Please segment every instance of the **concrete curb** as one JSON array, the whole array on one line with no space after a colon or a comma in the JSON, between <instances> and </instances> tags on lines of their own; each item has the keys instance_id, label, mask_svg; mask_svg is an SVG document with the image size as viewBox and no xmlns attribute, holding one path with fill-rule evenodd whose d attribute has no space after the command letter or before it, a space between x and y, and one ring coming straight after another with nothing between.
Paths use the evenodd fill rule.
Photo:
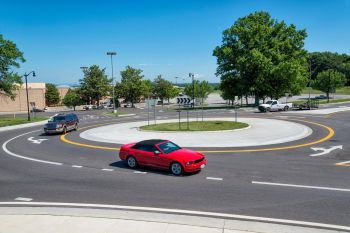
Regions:
<instances>
[{"instance_id":1,"label":"concrete curb","mask_svg":"<svg viewBox=\"0 0 350 233\"><path fill-rule=\"evenodd\" d=\"M174 214L147 212L128 210L113 210L86 208L50 207L0 207L0 232L34 232L44 228L46 232L73 232L78 233L82 232L86 233L91 232L97 233L108 232L116 232L120 233L127 232L145 232L160 233L185 232L192 233L196 232L215 233L223 232L232 233L278 233L283 232L287 233L291 232L326 233L344 232L342 231L281 224L220 218Z\"/></svg>"}]
</instances>

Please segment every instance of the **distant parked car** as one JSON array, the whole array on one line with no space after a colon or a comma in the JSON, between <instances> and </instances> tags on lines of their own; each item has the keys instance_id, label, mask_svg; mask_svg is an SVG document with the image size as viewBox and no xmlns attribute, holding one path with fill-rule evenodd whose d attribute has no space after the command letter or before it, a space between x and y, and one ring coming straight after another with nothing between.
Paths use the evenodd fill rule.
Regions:
<instances>
[{"instance_id":1,"label":"distant parked car","mask_svg":"<svg viewBox=\"0 0 350 233\"><path fill-rule=\"evenodd\" d=\"M124 106L123 104L124 108L131 108L132 107L132 103L128 102L129 103L125 103Z\"/></svg>"},{"instance_id":2,"label":"distant parked car","mask_svg":"<svg viewBox=\"0 0 350 233\"><path fill-rule=\"evenodd\" d=\"M180 175L185 172L193 172L198 171L202 169L206 166L207 162L204 155L198 152L183 148L168 140L156 139L151 140L146 140L135 143L131 143L123 145L120 150L119 155L120 159L126 161L127 165L132 168L136 167L137 165L144 166L154 167L155 168L169 170L175 175Z\"/></svg>"},{"instance_id":3,"label":"distant parked car","mask_svg":"<svg viewBox=\"0 0 350 233\"><path fill-rule=\"evenodd\" d=\"M46 134L55 133L62 133L64 134L71 130L77 130L78 128L79 120L76 114L72 113L68 113L70 114L58 114L50 119L49 120L44 126L44 131Z\"/></svg>"},{"instance_id":4,"label":"distant parked car","mask_svg":"<svg viewBox=\"0 0 350 233\"><path fill-rule=\"evenodd\" d=\"M83 110L91 110L92 109L92 105L85 105L84 107L83 105Z\"/></svg>"},{"instance_id":5,"label":"distant parked car","mask_svg":"<svg viewBox=\"0 0 350 233\"><path fill-rule=\"evenodd\" d=\"M40 109L35 107L31 110L29 111L33 112L45 112L45 109Z\"/></svg>"}]
</instances>

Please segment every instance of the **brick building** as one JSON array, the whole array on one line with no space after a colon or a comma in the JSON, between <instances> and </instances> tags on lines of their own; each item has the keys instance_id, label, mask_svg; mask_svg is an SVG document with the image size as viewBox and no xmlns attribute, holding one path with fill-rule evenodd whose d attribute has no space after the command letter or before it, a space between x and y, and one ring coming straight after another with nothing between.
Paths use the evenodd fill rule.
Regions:
<instances>
[{"instance_id":1,"label":"brick building","mask_svg":"<svg viewBox=\"0 0 350 233\"><path fill-rule=\"evenodd\" d=\"M0 112L16 112L27 111L27 104L25 84L15 91L16 95L15 99L13 100L10 98L0 94ZM29 102L34 102L36 107L42 110L46 105L45 101L46 83L28 83ZM57 87L60 97L60 105L64 97L67 93L70 87L66 86L59 86ZM31 110L31 105L30 108Z\"/></svg>"}]
</instances>

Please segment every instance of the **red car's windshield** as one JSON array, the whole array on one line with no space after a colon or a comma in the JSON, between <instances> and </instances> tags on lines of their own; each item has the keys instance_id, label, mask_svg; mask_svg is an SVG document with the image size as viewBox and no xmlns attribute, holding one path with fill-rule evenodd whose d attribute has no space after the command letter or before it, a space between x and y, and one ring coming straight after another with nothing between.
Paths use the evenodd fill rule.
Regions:
<instances>
[{"instance_id":1,"label":"red car's windshield","mask_svg":"<svg viewBox=\"0 0 350 233\"><path fill-rule=\"evenodd\" d=\"M168 154L174 151L181 149L182 148L177 145L169 141L158 145L161 150L166 154Z\"/></svg>"}]
</instances>

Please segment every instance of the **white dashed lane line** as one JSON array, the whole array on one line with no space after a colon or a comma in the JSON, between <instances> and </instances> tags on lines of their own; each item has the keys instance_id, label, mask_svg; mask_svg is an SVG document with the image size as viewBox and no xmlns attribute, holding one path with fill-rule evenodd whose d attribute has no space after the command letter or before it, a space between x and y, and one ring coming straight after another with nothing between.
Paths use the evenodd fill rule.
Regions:
<instances>
[{"instance_id":1,"label":"white dashed lane line","mask_svg":"<svg viewBox=\"0 0 350 233\"><path fill-rule=\"evenodd\" d=\"M78 165L72 165L73 168L82 168L82 166Z\"/></svg>"},{"instance_id":2,"label":"white dashed lane line","mask_svg":"<svg viewBox=\"0 0 350 233\"><path fill-rule=\"evenodd\" d=\"M100 170L105 171L109 171L107 172L115 171L113 169L109 169L105 168Z\"/></svg>"},{"instance_id":3,"label":"white dashed lane line","mask_svg":"<svg viewBox=\"0 0 350 233\"><path fill-rule=\"evenodd\" d=\"M323 190L336 191L346 192L350 192L350 189L338 188L326 187L316 186L298 185L292 184L278 183L266 182L252 181L252 184L264 185L275 186L279 186L295 188L313 189Z\"/></svg>"},{"instance_id":4,"label":"white dashed lane line","mask_svg":"<svg viewBox=\"0 0 350 233\"><path fill-rule=\"evenodd\" d=\"M206 177L207 180L214 180L219 181L223 181L223 178L213 177Z\"/></svg>"},{"instance_id":5,"label":"white dashed lane line","mask_svg":"<svg viewBox=\"0 0 350 233\"><path fill-rule=\"evenodd\" d=\"M13 200L19 201L23 201L28 202L34 200L32 198L18 197Z\"/></svg>"},{"instance_id":6,"label":"white dashed lane line","mask_svg":"<svg viewBox=\"0 0 350 233\"><path fill-rule=\"evenodd\" d=\"M147 172L138 171L134 171L135 174L147 174Z\"/></svg>"}]
</instances>

